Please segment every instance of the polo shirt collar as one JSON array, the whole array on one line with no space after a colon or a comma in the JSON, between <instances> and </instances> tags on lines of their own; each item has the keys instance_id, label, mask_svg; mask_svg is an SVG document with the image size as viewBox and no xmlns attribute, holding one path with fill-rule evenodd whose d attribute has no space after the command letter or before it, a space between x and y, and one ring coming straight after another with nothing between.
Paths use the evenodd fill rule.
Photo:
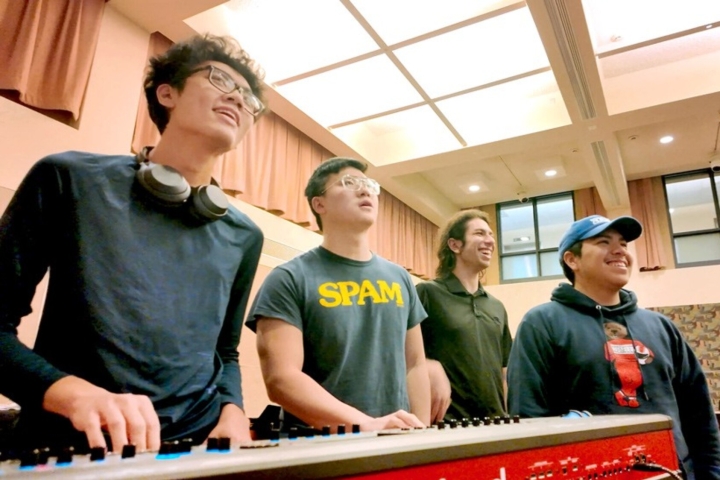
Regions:
<instances>
[{"instance_id":1,"label":"polo shirt collar","mask_svg":"<svg viewBox=\"0 0 720 480\"><path fill-rule=\"evenodd\" d=\"M461 294L465 295L478 296L485 295L485 291L478 280L478 288L476 292L469 294L457 277L456 277L452 272L449 276L441 279L437 279L437 281L445 285L448 290L449 291L454 294Z\"/></svg>"}]
</instances>

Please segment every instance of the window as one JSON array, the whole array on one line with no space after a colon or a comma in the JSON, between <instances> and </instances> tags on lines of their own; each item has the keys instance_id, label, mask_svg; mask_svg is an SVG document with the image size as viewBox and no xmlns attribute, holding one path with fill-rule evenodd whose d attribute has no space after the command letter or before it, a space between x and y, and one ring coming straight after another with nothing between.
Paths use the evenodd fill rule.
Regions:
<instances>
[{"instance_id":1,"label":"window","mask_svg":"<svg viewBox=\"0 0 720 480\"><path fill-rule=\"evenodd\" d=\"M711 170L666 176L664 180L667 203L674 248L675 260L677 266L693 266L720 262L720 227L717 222L720 217L720 204L718 200L718 191L720 187L720 177Z\"/></svg>"},{"instance_id":2,"label":"window","mask_svg":"<svg viewBox=\"0 0 720 480\"><path fill-rule=\"evenodd\" d=\"M561 237L574 220L574 207L572 193L533 198L526 203L516 201L497 205L498 220L501 279L502 282L560 276L564 274L558 260L558 248Z\"/></svg>"}]
</instances>

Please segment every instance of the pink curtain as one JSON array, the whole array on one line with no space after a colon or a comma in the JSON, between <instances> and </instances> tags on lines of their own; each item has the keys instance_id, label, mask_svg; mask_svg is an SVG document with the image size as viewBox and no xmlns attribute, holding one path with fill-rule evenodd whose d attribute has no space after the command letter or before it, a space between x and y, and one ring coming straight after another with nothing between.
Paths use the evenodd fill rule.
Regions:
<instances>
[{"instance_id":1,"label":"pink curtain","mask_svg":"<svg viewBox=\"0 0 720 480\"><path fill-rule=\"evenodd\" d=\"M160 134L157 128L150 118L149 114L147 101L145 96L144 89L141 89L134 134L131 146L133 153L138 153L144 146L155 146L159 140ZM147 59L165 53L174 43L158 32L154 32L150 37Z\"/></svg>"},{"instance_id":2,"label":"pink curtain","mask_svg":"<svg viewBox=\"0 0 720 480\"><path fill-rule=\"evenodd\" d=\"M595 186L583 189L573 191L576 218L579 219L592 215L599 215L606 216L607 214Z\"/></svg>"},{"instance_id":3,"label":"pink curtain","mask_svg":"<svg viewBox=\"0 0 720 480\"><path fill-rule=\"evenodd\" d=\"M20 103L42 109L68 111L76 121L80 115L81 106L88 82L99 33L106 0L0 0L0 90L18 91Z\"/></svg>"},{"instance_id":4,"label":"pink curtain","mask_svg":"<svg viewBox=\"0 0 720 480\"><path fill-rule=\"evenodd\" d=\"M653 193L652 178L628 182L630 203L632 215L643 224L643 235L635 242L637 258L636 260L641 271L649 271L661 269L667 267L667 259L663 245L663 238L659 224L658 219L661 214L657 207Z\"/></svg>"}]
</instances>

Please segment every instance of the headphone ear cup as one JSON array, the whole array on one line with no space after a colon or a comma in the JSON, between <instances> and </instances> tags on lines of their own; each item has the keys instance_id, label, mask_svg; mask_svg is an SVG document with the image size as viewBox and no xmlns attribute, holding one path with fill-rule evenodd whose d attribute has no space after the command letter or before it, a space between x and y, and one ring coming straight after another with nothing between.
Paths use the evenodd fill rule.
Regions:
<instances>
[{"instance_id":1,"label":"headphone ear cup","mask_svg":"<svg viewBox=\"0 0 720 480\"><path fill-rule=\"evenodd\" d=\"M223 191L216 185L211 184L201 186L193 190L192 197L192 210L196 217L208 220L217 220L226 214L229 207L229 202Z\"/></svg>"},{"instance_id":2,"label":"headphone ear cup","mask_svg":"<svg viewBox=\"0 0 720 480\"><path fill-rule=\"evenodd\" d=\"M171 167L163 165L153 164L149 162L142 162L136 174L136 177L141 186L159 203L168 206L177 206L183 204L189 197L191 193L191 187L185 179L178 171Z\"/></svg>"}]
</instances>

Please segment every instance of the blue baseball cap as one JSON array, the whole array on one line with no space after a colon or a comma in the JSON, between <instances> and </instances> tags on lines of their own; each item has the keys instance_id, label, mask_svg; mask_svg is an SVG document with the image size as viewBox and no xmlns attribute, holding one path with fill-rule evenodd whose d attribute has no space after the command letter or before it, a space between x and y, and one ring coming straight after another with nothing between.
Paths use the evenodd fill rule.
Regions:
<instances>
[{"instance_id":1,"label":"blue baseball cap","mask_svg":"<svg viewBox=\"0 0 720 480\"><path fill-rule=\"evenodd\" d=\"M619 217L613 220L607 218L599 215L592 215L576 221L571 225L560 240L559 251L560 262L563 263L563 254L577 242L594 237L611 228L620 233L627 242L633 241L641 235L642 231L642 225L635 218L628 216Z\"/></svg>"}]
</instances>

